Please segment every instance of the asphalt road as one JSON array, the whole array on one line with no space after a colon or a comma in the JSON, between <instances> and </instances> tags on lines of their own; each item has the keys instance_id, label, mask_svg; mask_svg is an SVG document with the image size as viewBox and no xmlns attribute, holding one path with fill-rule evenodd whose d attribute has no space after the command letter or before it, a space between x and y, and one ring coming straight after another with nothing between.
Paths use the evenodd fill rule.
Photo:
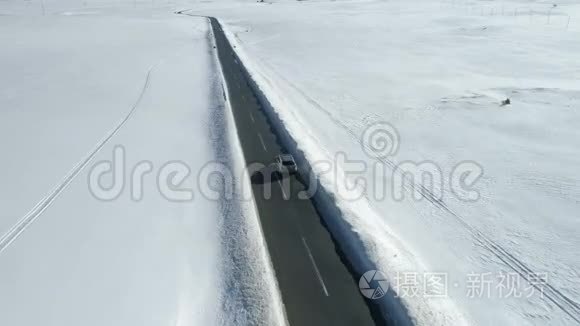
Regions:
<instances>
[{"instance_id":1,"label":"asphalt road","mask_svg":"<svg viewBox=\"0 0 580 326\"><path fill-rule=\"evenodd\" d=\"M321 220L312 202L308 199L300 199L297 194L305 188L296 176L274 179L268 182L267 178L260 178L259 174L252 176L252 187L261 223L280 289L288 320L291 325L358 325L375 325L369 308L359 290L357 282L342 262L331 237ZM267 165L271 163L275 156L285 152L278 142L260 105L248 82L238 61L217 20L210 18L211 24L215 37L219 58L226 80L229 98L243 152L248 164L258 162ZM264 195L264 191L271 192L270 196Z\"/></svg>"}]
</instances>

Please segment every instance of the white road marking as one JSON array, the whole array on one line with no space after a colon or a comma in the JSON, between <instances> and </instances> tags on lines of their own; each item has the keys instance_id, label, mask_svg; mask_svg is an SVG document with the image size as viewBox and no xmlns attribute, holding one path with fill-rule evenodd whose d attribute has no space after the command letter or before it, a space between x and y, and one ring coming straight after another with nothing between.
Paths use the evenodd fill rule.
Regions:
<instances>
[{"instance_id":1,"label":"white road marking","mask_svg":"<svg viewBox=\"0 0 580 326\"><path fill-rule=\"evenodd\" d=\"M255 123L255 120L252 113L250 112L249 114L252 121L253 122Z\"/></svg>"},{"instance_id":2,"label":"white road marking","mask_svg":"<svg viewBox=\"0 0 580 326\"><path fill-rule=\"evenodd\" d=\"M262 146L265 151L267 152L267 149L264 142L262 137L260 133L258 133L258 136L260 140Z\"/></svg>"},{"instance_id":3,"label":"white road marking","mask_svg":"<svg viewBox=\"0 0 580 326\"><path fill-rule=\"evenodd\" d=\"M281 188L283 195L284 199L288 199L288 197L284 189L282 182L281 183L280 179L277 180Z\"/></svg>"},{"instance_id":4,"label":"white road marking","mask_svg":"<svg viewBox=\"0 0 580 326\"><path fill-rule=\"evenodd\" d=\"M318 278L324 292L326 296L329 296L329 294L327 290L323 280L316 264L312 254L310 250L304 237L302 237L302 241L307 251L309 257L313 266L315 272Z\"/></svg>"}]
</instances>

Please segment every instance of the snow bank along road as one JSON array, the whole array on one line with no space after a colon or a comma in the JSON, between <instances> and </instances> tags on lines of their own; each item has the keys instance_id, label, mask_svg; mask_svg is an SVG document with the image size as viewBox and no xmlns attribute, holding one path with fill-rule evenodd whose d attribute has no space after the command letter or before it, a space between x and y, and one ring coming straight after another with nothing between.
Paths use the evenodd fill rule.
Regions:
<instances>
[{"instance_id":1,"label":"snow bank along road","mask_svg":"<svg viewBox=\"0 0 580 326\"><path fill-rule=\"evenodd\" d=\"M253 178L252 186L262 226L282 295L289 323L293 325L370 325L374 324L369 310L354 280L337 253L331 237L323 225L320 218L311 201L307 199L299 199L297 194L305 188L296 177L290 177L285 180L272 180L270 184ZM284 152L270 126L244 74L240 65L217 20L210 18L218 51L219 58L228 87L228 95L237 127L243 151L248 164L259 162L267 165L275 156ZM268 200L263 196L264 188L271 186L271 196ZM284 182L289 182L290 188L282 187Z\"/></svg>"},{"instance_id":2,"label":"snow bank along road","mask_svg":"<svg viewBox=\"0 0 580 326\"><path fill-rule=\"evenodd\" d=\"M369 169L364 173L337 178L319 173L320 181L331 194L341 182L355 182L361 175L367 182L368 197L357 200L336 200L343 215L329 222L340 221L362 244L361 257L366 255L388 277L416 325L576 325L580 315L579 249L580 171L579 141L580 73L579 49L580 5L576 0L561 0L556 7L544 1L466 1L273 1L266 3L236 1L202 4L188 12L218 17L230 41L252 77L273 108L266 113L284 124L284 143L296 142L291 151L300 152L311 162L332 161L337 152L347 153L349 160L364 161L369 168L378 162L387 169L385 179ZM386 162L378 161L361 146L361 135L380 122L389 122L399 133L398 151L388 160L401 169L408 162L433 162L443 175L433 188L442 202L435 202L418 186L431 183L417 180L410 187L398 187L399 174ZM478 163L485 172L474 188L480 195L477 201L463 200L452 188L451 171L463 160ZM405 276L420 278L439 271L446 276L445 298L428 298L420 288L427 283L423 277L411 287L420 294L409 293ZM473 291L486 282L489 292ZM506 97L511 98L511 106L499 106ZM337 164L339 168L353 172L346 164ZM375 189L388 189L378 197ZM517 281L508 286L510 276Z\"/></svg>"},{"instance_id":3,"label":"snow bank along road","mask_svg":"<svg viewBox=\"0 0 580 326\"><path fill-rule=\"evenodd\" d=\"M65 1L59 2L66 15L50 10L45 17L31 16L24 7L21 15L11 14L10 4L18 10L19 2L2 1L0 5L1 34L0 68L4 78L0 78L0 135L5 160L1 160L0 215L0 325L95 326L221 325L283 325L275 282L252 203L211 199L201 196L185 201L169 201L161 194L155 175L169 162L181 162L194 171L200 171L208 162L221 161L236 170L244 164L235 132L228 132L233 124L221 96L221 80L210 43L210 30L206 20L177 16L165 9L116 8L122 3L105 4L91 12L65 7ZM123 166L123 172L102 174L102 185L124 185L124 189L115 200L103 201L92 195L89 179L95 166L113 161ZM132 200L128 171L144 162L149 162L151 169L139 188L141 200ZM194 189L195 173L182 182L184 187ZM112 155L117 148L124 148L124 158L116 161ZM234 180L233 191L242 183Z\"/></svg>"}]
</instances>

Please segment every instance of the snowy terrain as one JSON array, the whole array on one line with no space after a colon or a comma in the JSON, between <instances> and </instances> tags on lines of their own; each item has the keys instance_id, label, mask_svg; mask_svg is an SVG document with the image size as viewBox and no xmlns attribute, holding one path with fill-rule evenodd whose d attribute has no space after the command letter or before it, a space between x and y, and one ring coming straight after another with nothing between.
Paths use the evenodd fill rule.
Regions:
<instances>
[{"instance_id":1,"label":"snowy terrain","mask_svg":"<svg viewBox=\"0 0 580 326\"><path fill-rule=\"evenodd\" d=\"M573 1L391 1L277 1L269 3L203 1L190 6L190 13L216 16L224 23L251 73L310 162L332 161L336 152L345 152L350 160L362 160L369 166L377 161L360 147L365 129L385 120L399 132L398 152L382 161L389 168L386 175L377 176L369 169L362 175L368 183L389 188L385 199L377 199L368 187L364 198L338 202L353 233L365 243L365 252L390 278L397 290L413 318L422 325L570 325L580 321L580 260L577 252L580 245L580 181L578 149L580 145L580 60L580 6ZM419 201L409 194L420 185L414 182L403 188L406 198L397 201L392 186L403 169L391 170L400 163L429 161L437 166L443 176L430 193L422 190ZM469 201L461 191L452 192L450 175L459 162L471 163L473 168L481 167L484 173L473 186L478 196ZM409 288L423 285L424 272L446 273L448 294L442 298L428 298L420 293L409 293ZM331 192L345 179L360 177L360 173L336 179L324 174L318 176ZM417 273L419 280L402 284L397 276ZM512 105L500 105L508 97ZM339 164L340 171L353 172Z\"/></svg>"},{"instance_id":2,"label":"snowy terrain","mask_svg":"<svg viewBox=\"0 0 580 326\"><path fill-rule=\"evenodd\" d=\"M0 72L0 134L4 158L0 163L2 174L0 228L0 325L247 325L280 323L283 313L252 202L206 199L195 186L197 174L210 161L224 161L229 168L240 170L244 162L230 115L223 102L220 73L212 50L206 19L175 16L171 5L152 6L151 2L57 1L1 1L0 6ZM125 151L125 175L115 176L117 182L124 178L126 183L118 199L102 202L92 195L88 183L91 169L100 162L112 160L117 145ZM155 178L165 163L179 160L192 171L181 186L193 189L194 200L178 202L167 200L159 191ZM129 174L138 162L150 164L153 170L144 176L141 200L133 200ZM113 180L108 173L103 179L106 188ZM243 190L236 177L235 194Z\"/></svg>"},{"instance_id":3,"label":"snowy terrain","mask_svg":"<svg viewBox=\"0 0 580 326\"><path fill-rule=\"evenodd\" d=\"M332 160L336 152L345 152L351 161L378 162L360 147L363 132L378 122L387 121L399 132L398 152L382 161L389 167L405 162L433 162L442 170L441 200L414 199L409 194L417 185L404 186L405 200L395 200L392 187L401 169L378 177L368 169L363 175L369 183L389 188L386 199L379 199L368 189L363 199L338 201L353 235L364 241L364 253L391 279L413 318L421 325L574 325L580 316L580 235L579 115L580 99L580 6L573 0L549 1L460 1L445 0L337 1L179 1L11 0L0 2L0 68L0 132L5 158L2 162L0 234L8 234L22 217L39 215L17 239L0 249L0 325L189 325L278 323L281 313L276 292L252 206L233 202L207 201L197 193L193 202L176 203L160 198L154 184L145 182L144 199L135 203L126 192L114 202L101 202L92 197L87 186L88 170L98 161L111 159L115 144L124 145L128 167L147 159L156 170L146 179L150 182L161 165L172 160L187 162L192 171L199 171L206 161L225 160L239 168L242 158L232 134L218 132L233 124L215 91L219 81L204 20L170 14L177 8L220 18L245 62L311 163ZM468 160L483 168L483 176L474 184L480 198L468 202L452 191L448 177L457 163ZM425 272L447 273L447 295L439 299L409 292L425 281L408 279L405 289L397 275L423 276ZM135 106L135 111L126 122L81 169L75 169ZM530 272L546 274L545 295L533 292L524 276ZM335 179L321 173L320 180L331 191L350 176ZM509 292L501 287L501 274L517 277ZM480 294L470 284L474 276L487 277L491 284L478 283ZM512 105L499 105L508 96Z\"/></svg>"}]
</instances>

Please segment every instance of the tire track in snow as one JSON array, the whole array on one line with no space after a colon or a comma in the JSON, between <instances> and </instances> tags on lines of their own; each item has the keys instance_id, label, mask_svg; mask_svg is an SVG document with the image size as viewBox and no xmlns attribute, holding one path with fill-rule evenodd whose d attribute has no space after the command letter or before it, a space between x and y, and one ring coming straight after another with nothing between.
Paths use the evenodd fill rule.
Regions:
<instances>
[{"instance_id":1,"label":"tire track in snow","mask_svg":"<svg viewBox=\"0 0 580 326\"><path fill-rule=\"evenodd\" d=\"M8 231L0 239L0 253L11 245L54 201L81 171L105 145L121 128L130 118L140 103L149 85L151 72L156 66L155 64L148 69L140 94L127 114L101 141L97 143L95 147L69 171L61 182L57 184L49 194L43 198Z\"/></svg>"},{"instance_id":2,"label":"tire track in snow","mask_svg":"<svg viewBox=\"0 0 580 326\"><path fill-rule=\"evenodd\" d=\"M416 191L420 193L423 198L427 199L430 203L453 216L459 224L466 228L477 242L486 249L503 262L511 269L517 273L531 285L575 321L580 323L580 305L544 280L540 284L536 278L541 273L536 273L524 263L499 244L468 223L457 213L453 210L442 200L437 198L430 190L419 184L414 184L411 179L405 178L409 183L410 188L402 184L406 191ZM405 173L389 160L379 159L384 163L390 167L394 172L400 174Z\"/></svg>"},{"instance_id":3,"label":"tire track in snow","mask_svg":"<svg viewBox=\"0 0 580 326\"><path fill-rule=\"evenodd\" d=\"M542 274L535 272L524 263L499 244L465 221L465 219L453 210L441 199L440 199L428 189L421 185L415 183L408 178L403 178L409 181L409 185L403 184L403 188L407 191L412 192L416 191L433 205L438 208L450 214L461 225L466 228L477 242L499 259L508 267L525 279L528 283L545 296L549 300L575 321L580 324L580 304L579 304L551 285L545 279L543 283L538 284L537 276ZM326 109L297 86L286 78L278 73L270 64L266 64L272 71L275 74L301 95L314 107L328 116L330 120L340 128L345 130L359 145L373 151L368 145L364 144L356 132ZM392 161L381 157L376 158L389 167L393 172L404 176L404 172ZM374 206L370 200L369 205Z\"/></svg>"}]
</instances>

